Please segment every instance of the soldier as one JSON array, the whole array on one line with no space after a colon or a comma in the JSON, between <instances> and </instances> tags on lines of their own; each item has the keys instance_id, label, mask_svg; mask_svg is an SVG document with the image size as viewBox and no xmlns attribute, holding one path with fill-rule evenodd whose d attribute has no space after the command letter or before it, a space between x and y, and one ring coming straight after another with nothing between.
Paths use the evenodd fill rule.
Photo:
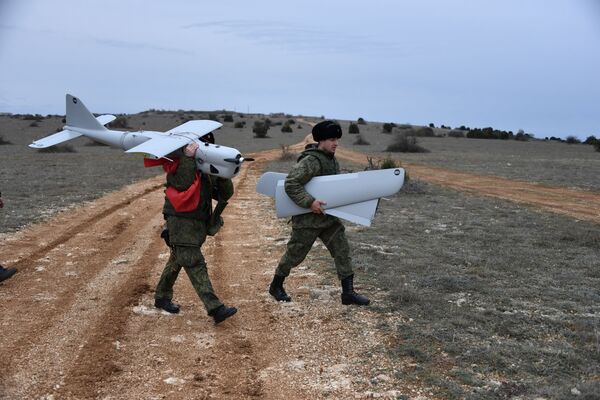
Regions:
<instances>
[{"instance_id":1,"label":"soldier","mask_svg":"<svg viewBox=\"0 0 600 400\"><path fill-rule=\"evenodd\" d=\"M211 224L212 199L215 198L225 204L233 194L233 186L231 180L201 174L197 171L194 156L199 144L194 142L184 148L183 156L173 163L166 163L162 166L167 172L167 187L163 213L165 217L168 233L166 240L171 249L170 256L155 290L155 307L160 308L170 313L179 313L180 306L172 302L173 294L173 287L181 268L185 270L194 288L209 314L217 324L234 315L238 310L234 307L226 307L215 294L208 275L206 262L201 252L201 247L208 234L215 234L222 223L219 216ZM147 162L147 167L152 164Z\"/></svg>"},{"instance_id":2,"label":"soldier","mask_svg":"<svg viewBox=\"0 0 600 400\"><path fill-rule=\"evenodd\" d=\"M14 275L17 271L17 269L15 268L6 268L1 265L0 266L0 282L1 282L8 279ZM0 208L3 208L4 204L0 192Z\"/></svg>"},{"instance_id":3,"label":"soldier","mask_svg":"<svg viewBox=\"0 0 600 400\"><path fill-rule=\"evenodd\" d=\"M342 134L340 125L335 122L327 120L315 125L312 130L313 139L319 144L308 145L298 159L298 163L292 168L285 181L285 191L288 195L298 206L311 209L313 212L292 217L292 233L285 253L280 260L268 292L277 300L287 302L292 301L283 288L283 283L293 267L298 265L303 261L317 238L321 239L333 257L338 277L341 281L342 289L341 300L344 305L354 304L367 306L370 302L367 297L357 294L353 288L353 280L354 274L352 269L348 243L344 226L337 217L326 215L322 207L327 203L311 196L303 187L315 176L339 174L339 166L335 156L335 152Z\"/></svg>"}]
</instances>

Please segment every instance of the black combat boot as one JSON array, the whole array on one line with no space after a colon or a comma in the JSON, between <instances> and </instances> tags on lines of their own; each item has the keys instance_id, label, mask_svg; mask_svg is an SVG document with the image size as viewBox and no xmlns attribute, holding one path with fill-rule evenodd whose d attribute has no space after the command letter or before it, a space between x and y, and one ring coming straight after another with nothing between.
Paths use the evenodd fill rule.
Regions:
<instances>
[{"instance_id":1,"label":"black combat boot","mask_svg":"<svg viewBox=\"0 0 600 400\"><path fill-rule=\"evenodd\" d=\"M270 285L269 289L269 293L278 301L291 302L291 297L287 295L283 287L283 283L286 278L282 276L274 275L273 281Z\"/></svg>"},{"instance_id":2,"label":"black combat boot","mask_svg":"<svg viewBox=\"0 0 600 400\"><path fill-rule=\"evenodd\" d=\"M353 276L355 275L350 275L341 281L343 291L341 295L342 304L347 305L355 304L358 305L368 305L371 301L366 297L361 295L355 292L353 286Z\"/></svg>"},{"instance_id":3,"label":"black combat boot","mask_svg":"<svg viewBox=\"0 0 600 400\"><path fill-rule=\"evenodd\" d=\"M237 311L238 310L234 307L227 307L223 305L222 305L213 311L208 314L213 317L215 324L219 324L221 322L234 315Z\"/></svg>"},{"instance_id":4,"label":"black combat boot","mask_svg":"<svg viewBox=\"0 0 600 400\"><path fill-rule=\"evenodd\" d=\"M14 275L17 271L17 269L15 268L4 268L4 267L0 265L0 282L1 282L8 279Z\"/></svg>"},{"instance_id":5,"label":"black combat boot","mask_svg":"<svg viewBox=\"0 0 600 400\"><path fill-rule=\"evenodd\" d=\"M164 310L170 313L175 314L179 313L180 309L180 307L178 304L172 303L172 301L168 299L155 299L155 303L154 304L156 308L159 308Z\"/></svg>"}]
</instances>

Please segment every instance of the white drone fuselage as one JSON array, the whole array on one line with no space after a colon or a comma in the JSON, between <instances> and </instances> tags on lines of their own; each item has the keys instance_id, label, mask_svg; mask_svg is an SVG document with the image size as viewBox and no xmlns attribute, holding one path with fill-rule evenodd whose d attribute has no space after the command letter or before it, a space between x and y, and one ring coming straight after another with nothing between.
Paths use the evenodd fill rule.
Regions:
<instances>
[{"instance_id":1,"label":"white drone fuselage","mask_svg":"<svg viewBox=\"0 0 600 400\"><path fill-rule=\"evenodd\" d=\"M166 132L150 131L119 131L108 129L103 126L117 118L112 115L102 115L95 118L79 99L68 94L66 94L66 124L61 131L36 141L28 146L32 148L46 148L82 136L103 144L123 149L127 153L141 153L153 158L169 158L170 154L196 141L199 145L195 155L197 169L203 173L230 179L237 175L244 160L239 151L234 148L200 141L201 137L221 127L221 123L209 120L192 120L178 126Z\"/></svg>"},{"instance_id":2,"label":"white drone fuselage","mask_svg":"<svg viewBox=\"0 0 600 400\"><path fill-rule=\"evenodd\" d=\"M375 170L344 174L319 176L311 179L303 188L314 198L326 202L322 207L325 213L362 225L370 226L375 216L380 198L393 195L399 191L404 184L405 171L401 168L390 168L392 169ZM285 181L287 173L266 172L260 177L256 187L258 193L274 198L277 217L288 217L312 212L312 209L299 207L285 192Z\"/></svg>"}]
</instances>

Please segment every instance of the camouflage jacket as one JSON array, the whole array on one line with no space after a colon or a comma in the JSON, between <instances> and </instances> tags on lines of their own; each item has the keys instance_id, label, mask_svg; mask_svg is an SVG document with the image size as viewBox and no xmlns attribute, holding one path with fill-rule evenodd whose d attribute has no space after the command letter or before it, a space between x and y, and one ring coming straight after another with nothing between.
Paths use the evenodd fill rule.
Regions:
<instances>
[{"instance_id":1,"label":"camouflage jacket","mask_svg":"<svg viewBox=\"0 0 600 400\"><path fill-rule=\"evenodd\" d=\"M333 154L324 151L317 148L311 147L304 151L298 159L298 163L291 169L285 181L285 190L289 197L299 206L305 208L310 208L315 198L306 191L304 187L313 177L325 175L333 175L339 173L339 165ZM339 220L336 217L312 213L308 213L292 217L293 228L324 228ZM327 199L319 199L325 201Z\"/></svg>"},{"instance_id":2,"label":"camouflage jacket","mask_svg":"<svg viewBox=\"0 0 600 400\"><path fill-rule=\"evenodd\" d=\"M234 191L232 181L228 179L214 177L201 173L200 201L196 209L189 212L177 212L166 196L163 211L165 218L169 220L169 234L171 243L178 245L198 245L202 243L206 235L206 228L205 223L210 217L212 210L212 199L225 202L232 197ZM194 157L180 157L179 165L175 173L168 173L166 187L172 186L179 191L187 190L195 180L196 168Z\"/></svg>"}]
</instances>

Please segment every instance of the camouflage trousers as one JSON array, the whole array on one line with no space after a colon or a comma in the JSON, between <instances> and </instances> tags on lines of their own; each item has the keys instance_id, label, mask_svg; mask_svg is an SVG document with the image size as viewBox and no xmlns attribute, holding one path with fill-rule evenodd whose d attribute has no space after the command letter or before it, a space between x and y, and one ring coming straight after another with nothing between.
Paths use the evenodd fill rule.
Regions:
<instances>
[{"instance_id":1,"label":"camouflage trousers","mask_svg":"<svg viewBox=\"0 0 600 400\"><path fill-rule=\"evenodd\" d=\"M206 263L204 257L201 252L201 246L206 237L205 228L203 221L193 222L197 239L195 239L197 245L192 245L172 244L170 256L163 271L155 291L155 299L163 299L172 300L173 296L173 287L181 269L183 268L187 274L197 294L203 303L208 313L212 312L222 305L223 305L214 292L208 273ZM181 228L193 223L176 218L168 218L167 222L170 232L169 236L172 236L177 242L181 243L181 239L177 238L186 230ZM175 235L170 234L175 231Z\"/></svg>"},{"instance_id":2,"label":"camouflage trousers","mask_svg":"<svg viewBox=\"0 0 600 400\"><path fill-rule=\"evenodd\" d=\"M275 273L276 275L286 277L289 275L292 268L298 265L304 260L311 248L317 238L320 238L333 257L338 277L341 280L353 274L350 255L349 245L345 233L345 229L343 224L338 220L325 228L293 227L291 237L287 245L287 250L280 260Z\"/></svg>"}]
</instances>

